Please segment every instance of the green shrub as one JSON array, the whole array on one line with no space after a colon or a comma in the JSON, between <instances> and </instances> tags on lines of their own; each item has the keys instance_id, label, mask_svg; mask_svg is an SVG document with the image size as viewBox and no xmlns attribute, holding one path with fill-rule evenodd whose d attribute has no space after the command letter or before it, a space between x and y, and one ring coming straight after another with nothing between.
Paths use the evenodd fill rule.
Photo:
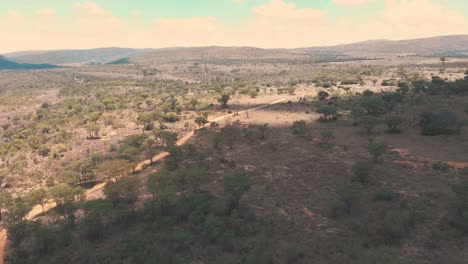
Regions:
<instances>
[{"instance_id":1,"label":"green shrub","mask_svg":"<svg viewBox=\"0 0 468 264\"><path fill-rule=\"evenodd\" d=\"M317 113L321 114L320 120L325 121L336 120L337 118L338 111L337 107L330 105L323 105L318 108Z\"/></svg>"},{"instance_id":2,"label":"green shrub","mask_svg":"<svg viewBox=\"0 0 468 264\"><path fill-rule=\"evenodd\" d=\"M397 245L401 243L403 239L407 237L410 231L413 226L412 219L409 213L403 212L399 209L391 209L387 211L384 217L383 222L377 232L382 243L389 245Z\"/></svg>"},{"instance_id":3,"label":"green shrub","mask_svg":"<svg viewBox=\"0 0 468 264\"><path fill-rule=\"evenodd\" d=\"M358 125L363 127L366 128L368 134L371 134L373 129L380 123L380 119L374 116L364 116L358 119Z\"/></svg>"},{"instance_id":4,"label":"green shrub","mask_svg":"<svg viewBox=\"0 0 468 264\"><path fill-rule=\"evenodd\" d=\"M307 125L306 121L302 120L298 121L294 121L291 128L292 128L292 133L298 135L305 135L307 132Z\"/></svg>"},{"instance_id":5,"label":"green shrub","mask_svg":"<svg viewBox=\"0 0 468 264\"><path fill-rule=\"evenodd\" d=\"M331 139L332 141L335 137L333 132L331 131L323 131L321 132L320 133L320 137L321 141L320 144L321 146L326 148L331 146Z\"/></svg>"},{"instance_id":6,"label":"green shrub","mask_svg":"<svg viewBox=\"0 0 468 264\"><path fill-rule=\"evenodd\" d=\"M414 264L419 263L412 260L408 259L402 256L402 254L397 248L383 247L379 247L381 248L372 249L369 256L363 260L362 264Z\"/></svg>"},{"instance_id":7,"label":"green shrub","mask_svg":"<svg viewBox=\"0 0 468 264\"><path fill-rule=\"evenodd\" d=\"M304 251L302 247L298 245L291 245L286 248L286 255L285 259L286 259L285 263L291 264L300 262L305 256L305 255Z\"/></svg>"},{"instance_id":8,"label":"green shrub","mask_svg":"<svg viewBox=\"0 0 468 264\"><path fill-rule=\"evenodd\" d=\"M373 96L374 94L374 92L368 89L367 89L365 90L364 90L362 94L364 95L362 96Z\"/></svg>"},{"instance_id":9,"label":"green shrub","mask_svg":"<svg viewBox=\"0 0 468 264\"><path fill-rule=\"evenodd\" d=\"M381 84L383 86L394 86L396 83L394 81L388 80L383 80Z\"/></svg>"},{"instance_id":10,"label":"green shrub","mask_svg":"<svg viewBox=\"0 0 468 264\"><path fill-rule=\"evenodd\" d=\"M375 142L371 142L368 146L368 150L370 154L371 154L374 160L374 162L377 162L379 157L388 151L388 144L382 141L377 141Z\"/></svg>"},{"instance_id":11,"label":"green shrub","mask_svg":"<svg viewBox=\"0 0 468 264\"><path fill-rule=\"evenodd\" d=\"M441 241L443 240L443 236L440 231L435 230L431 232L430 233L426 242L426 246L430 249L439 249L441 245Z\"/></svg>"},{"instance_id":12,"label":"green shrub","mask_svg":"<svg viewBox=\"0 0 468 264\"><path fill-rule=\"evenodd\" d=\"M455 228L459 230L464 235L468 235L468 181L466 180L459 183L453 187L453 191L456 193L457 199L454 211L451 218L451 225Z\"/></svg>"},{"instance_id":13,"label":"green shrub","mask_svg":"<svg viewBox=\"0 0 468 264\"><path fill-rule=\"evenodd\" d=\"M346 204L342 201L334 201L330 204L329 209L329 213L330 217L335 218L333 219L338 219L346 216L349 215L347 211Z\"/></svg>"},{"instance_id":14,"label":"green shrub","mask_svg":"<svg viewBox=\"0 0 468 264\"><path fill-rule=\"evenodd\" d=\"M461 125L455 112L425 112L420 115L420 125L422 135L430 136L444 134L449 134L454 133L460 131Z\"/></svg>"},{"instance_id":15,"label":"green shrub","mask_svg":"<svg viewBox=\"0 0 468 264\"><path fill-rule=\"evenodd\" d=\"M397 199L399 195L393 191L389 189L385 188L374 193L373 200L376 201L382 201L389 202L393 201Z\"/></svg>"},{"instance_id":16,"label":"green shrub","mask_svg":"<svg viewBox=\"0 0 468 264\"><path fill-rule=\"evenodd\" d=\"M172 123L179 121L180 119L177 113L173 112L170 112L166 114L163 117L163 119L165 122Z\"/></svg>"},{"instance_id":17,"label":"green shrub","mask_svg":"<svg viewBox=\"0 0 468 264\"><path fill-rule=\"evenodd\" d=\"M352 170L355 176L355 178L354 180L361 183L362 184L367 184L369 181L369 175L372 168L372 164L370 162L366 161L358 161L353 165Z\"/></svg>"},{"instance_id":18,"label":"green shrub","mask_svg":"<svg viewBox=\"0 0 468 264\"><path fill-rule=\"evenodd\" d=\"M354 202L360 198L362 194L362 185L358 183L352 183L350 184L342 185L337 188L337 193L341 200L344 204L344 211L346 215L350 215Z\"/></svg>"},{"instance_id":19,"label":"green shrub","mask_svg":"<svg viewBox=\"0 0 468 264\"><path fill-rule=\"evenodd\" d=\"M50 148L49 148L46 146L43 145L39 147L37 151L38 151L39 155L43 156L45 157L49 155L51 151Z\"/></svg>"},{"instance_id":20,"label":"green shrub","mask_svg":"<svg viewBox=\"0 0 468 264\"><path fill-rule=\"evenodd\" d=\"M384 121L385 123L388 127L389 132L396 133L396 132L400 132L399 125L400 127L402 123L403 125L404 120L405 119L400 116L396 115L389 115L385 117Z\"/></svg>"},{"instance_id":21,"label":"green shrub","mask_svg":"<svg viewBox=\"0 0 468 264\"><path fill-rule=\"evenodd\" d=\"M358 101L359 105L365 109L369 115L373 115L376 116L385 113L386 107L386 103L381 96L364 96Z\"/></svg>"},{"instance_id":22,"label":"green shrub","mask_svg":"<svg viewBox=\"0 0 468 264\"><path fill-rule=\"evenodd\" d=\"M432 165L432 167L434 170L443 171L445 172L449 170L450 169L450 165L444 162L437 162Z\"/></svg>"},{"instance_id":23,"label":"green shrub","mask_svg":"<svg viewBox=\"0 0 468 264\"><path fill-rule=\"evenodd\" d=\"M319 91L317 97L318 95L318 99L322 101L329 97L329 93L325 91Z\"/></svg>"}]
</instances>

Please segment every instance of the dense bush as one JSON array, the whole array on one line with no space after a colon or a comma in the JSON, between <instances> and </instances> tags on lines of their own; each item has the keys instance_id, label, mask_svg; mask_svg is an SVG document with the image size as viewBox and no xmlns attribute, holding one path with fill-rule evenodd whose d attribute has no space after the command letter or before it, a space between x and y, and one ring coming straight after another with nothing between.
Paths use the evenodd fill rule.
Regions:
<instances>
[{"instance_id":1,"label":"dense bush","mask_svg":"<svg viewBox=\"0 0 468 264\"><path fill-rule=\"evenodd\" d=\"M337 118L338 111L337 107L336 107L332 105L323 105L318 108L317 113L321 114L320 120L325 121L336 120Z\"/></svg>"},{"instance_id":2,"label":"dense bush","mask_svg":"<svg viewBox=\"0 0 468 264\"><path fill-rule=\"evenodd\" d=\"M386 103L381 96L364 96L358 101L359 105L367 111L367 114L375 116L381 115L381 114L385 113L386 107Z\"/></svg>"},{"instance_id":3,"label":"dense bush","mask_svg":"<svg viewBox=\"0 0 468 264\"><path fill-rule=\"evenodd\" d=\"M360 117L357 122L359 126L366 128L368 134L371 134L373 129L381 122L380 119L374 116L362 116L364 117Z\"/></svg>"},{"instance_id":4,"label":"dense bush","mask_svg":"<svg viewBox=\"0 0 468 264\"><path fill-rule=\"evenodd\" d=\"M366 184L369 182L369 178L370 172L372 168L372 164L370 162L366 161L358 161L353 165L352 170L355 176L354 180L361 183L362 184Z\"/></svg>"},{"instance_id":5,"label":"dense bush","mask_svg":"<svg viewBox=\"0 0 468 264\"><path fill-rule=\"evenodd\" d=\"M451 225L465 235L468 235L468 181L464 180L453 187L453 190L457 196L457 200L455 204L455 210L452 214Z\"/></svg>"},{"instance_id":6,"label":"dense bush","mask_svg":"<svg viewBox=\"0 0 468 264\"><path fill-rule=\"evenodd\" d=\"M384 216L382 225L378 229L377 233L379 237L380 242L386 245L397 245L401 243L403 239L407 237L409 233L413 226L413 220L410 214L399 209L391 209L386 212Z\"/></svg>"},{"instance_id":7,"label":"dense bush","mask_svg":"<svg viewBox=\"0 0 468 264\"><path fill-rule=\"evenodd\" d=\"M377 159L382 155L387 152L388 148L388 146L386 142L382 141L376 141L369 143L368 148L369 153L371 154L375 162L379 160Z\"/></svg>"},{"instance_id":8,"label":"dense bush","mask_svg":"<svg viewBox=\"0 0 468 264\"><path fill-rule=\"evenodd\" d=\"M294 121L291 128L292 129L292 133L298 135L305 135L307 132L308 128L307 127L307 123L303 120L299 120L301 121Z\"/></svg>"},{"instance_id":9,"label":"dense bush","mask_svg":"<svg viewBox=\"0 0 468 264\"><path fill-rule=\"evenodd\" d=\"M378 191L374 193L373 200L376 201L381 201L390 202L396 200L398 197L398 193L396 193L390 189L386 188L383 189Z\"/></svg>"},{"instance_id":10,"label":"dense bush","mask_svg":"<svg viewBox=\"0 0 468 264\"><path fill-rule=\"evenodd\" d=\"M420 123L419 123L422 135L430 136L444 134L449 134L457 132L460 130L461 125L455 112L425 112L420 115Z\"/></svg>"},{"instance_id":11,"label":"dense bush","mask_svg":"<svg viewBox=\"0 0 468 264\"><path fill-rule=\"evenodd\" d=\"M318 99L323 101L324 100L329 97L329 93L325 91L319 91L317 97L318 95Z\"/></svg>"},{"instance_id":12,"label":"dense bush","mask_svg":"<svg viewBox=\"0 0 468 264\"><path fill-rule=\"evenodd\" d=\"M398 115L389 115L385 117L384 121L388 128L388 131L394 133L400 132L400 131L399 127L403 124L404 120L404 118Z\"/></svg>"}]
</instances>

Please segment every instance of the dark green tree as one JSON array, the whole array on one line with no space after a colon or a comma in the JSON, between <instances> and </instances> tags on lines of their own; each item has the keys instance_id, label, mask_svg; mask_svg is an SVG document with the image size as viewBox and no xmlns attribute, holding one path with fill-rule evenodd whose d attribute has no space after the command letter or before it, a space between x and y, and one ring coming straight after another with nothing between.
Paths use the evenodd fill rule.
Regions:
<instances>
[{"instance_id":1,"label":"dark green tree","mask_svg":"<svg viewBox=\"0 0 468 264\"><path fill-rule=\"evenodd\" d=\"M223 180L224 191L229 195L229 204L230 212L235 209L238 209L240 205L240 200L243 195L248 192L252 185L251 177L247 174L242 172L237 172L230 175L225 176Z\"/></svg>"}]
</instances>

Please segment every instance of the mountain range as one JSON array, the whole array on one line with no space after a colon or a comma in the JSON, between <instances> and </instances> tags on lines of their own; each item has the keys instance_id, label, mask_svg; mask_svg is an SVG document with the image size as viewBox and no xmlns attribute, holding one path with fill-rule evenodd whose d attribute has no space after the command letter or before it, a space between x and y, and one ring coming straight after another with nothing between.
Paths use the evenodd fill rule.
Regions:
<instances>
[{"instance_id":1,"label":"mountain range","mask_svg":"<svg viewBox=\"0 0 468 264\"><path fill-rule=\"evenodd\" d=\"M145 65L149 62L187 60L234 60L257 59L290 60L308 59L329 54L344 55L357 52L372 55L384 53L390 54L397 53L407 53L421 55L454 54L466 54L468 50L468 35L453 35L416 39L395 41L389 40L375 40L332 46L322 46L291 49L265 49L250 47L194 47L190 48L182 47L158 49L103 48L82 50L25 51L6 54L0 60L0 69L50 68L56 65L113 64L141 63Z\"/></svg>"}]
</instances>

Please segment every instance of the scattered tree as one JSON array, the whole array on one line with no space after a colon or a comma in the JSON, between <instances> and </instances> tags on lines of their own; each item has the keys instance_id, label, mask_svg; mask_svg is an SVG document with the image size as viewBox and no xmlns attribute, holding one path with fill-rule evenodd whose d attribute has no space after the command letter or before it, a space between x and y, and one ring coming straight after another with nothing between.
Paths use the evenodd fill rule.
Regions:
<instances>
[{"instance_id":1,"label":"scattered tree","mask_svg":"<svg viewBox=\"0 0 468 264\"><path fill-rule=\"evenodd\" d=\"M226 175L223 180L224 191L229 194L230 198L229 203L230 212L235 209L238 209L240 205L240 200L243 195L248 192L252 185L251 177L245 173L237 172L230 175Z\"/></svg>"},{"instance_id":2,"label":"scattered tree","mask_svg":"<svg viewBox=\"0 0 468 264\"><path fill-rule=\"evenodd\" d=\"M368 146L368 150L369 152L372 156L374 160L374 162L377 162L379 157L385 153L386 153L388 149L388 144L383 141L372 141Z\"/></svg>"},{"instance_id":3,"label":"scattered tree","mask_svg":"<svg viewBox=\"0 0 468 264\"><path fill-rule=\"evenodd\" d=\"M380 119L374 116L364 116L359 119L358 124L363 127L366 128L368 134L371 134L373 129L380 123Z\"/></svg>"},{"instance_id":4,"label":"scattered tree","mask_svg":"<svg viewBox=\"0 0 468 264\"><path fill-rule=\"evenodd\" d=\"M337 193L340 198L344 204L345 206L345 211L347 215L351 215L351 210L354 203L357 200L361 197L362 193L362 185L358 183L352 183L350 184L342 185L337 188Z\"/></svg>"},{"instance_id":5,"label":"scattered tree","mask_svg":"<svg viewBox=\"0 0 468 264\"><path fill-rule=\"evenodd\" d=\"M225 108L227 107L227 103L228 103L230 99L230 95L228 94L223 94L219 99L218 97L218 102L221 103L222 107Z\"/></svg>"},{"instance_id":6,"label":"scattered tree","mask_svg":"<svg viewBox=\"0 0 468 264\"><path fill-rule=\"evenodd\" d=\"M372 164L370 162L361 160L363 161L358 161L353 165L352 170L355 176L355 181L360 182L360 183L365 185L366 184L369 182L369 178L370 172L372 168Z\"/></svg>"},{"instance_id":7,"label":"scattered tree","mask_svg":"<svg viewBox=\"0 0 468 264\"><path fill-rule=\"evenodd\" d=\"M389 115L385 117L384 121L388 127L389 131L393 133L399 132L400 131L399 126L404 122L404 118L400 116L396 115Z\"/></svg>"},{"instance_id":8,"label":"scattered tree","mask_svg":"<svg viewBox=\"0 0 468 264\"><path fill-rule=\"evenodd\" d=\"M337 107L336 107L332 105L323 105L318 108L317 113L321 114L320 120L325 121L336 120L337 118L338 111Z\"/></svg>"},{"instance_id":9,"label":"scattered tree","mask_svg":"<svg viewBox=\"0 0 468 264\"><path fill-rule=\"evenodd\" d=\"M266 133L268 130L268 125L270 124L266 123L265 124L261 124L257 126L257 128L259 131L261 135L261 139L263 140L266 139Z\"/></svg>"}]
</instances>

